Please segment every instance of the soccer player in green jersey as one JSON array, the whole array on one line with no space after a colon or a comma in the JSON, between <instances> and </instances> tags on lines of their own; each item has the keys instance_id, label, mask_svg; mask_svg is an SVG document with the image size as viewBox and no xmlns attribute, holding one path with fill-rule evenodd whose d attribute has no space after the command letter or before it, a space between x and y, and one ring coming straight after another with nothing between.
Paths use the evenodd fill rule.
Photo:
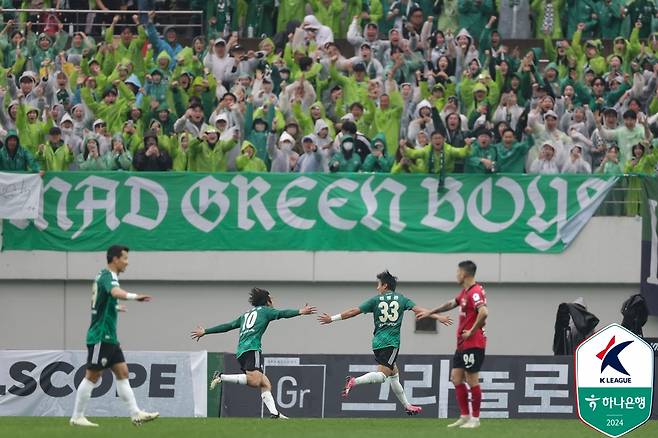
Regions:
<instances>
[{"instance_id":1,"label":"soccer player in green jersey","mask_svg":"<svg viewBox=\"0 0 658 438\"><path fill-rule=\"evenodd\" d=\"M85 409L95 385L101 376L104 369L110 368L116 377L116 390L118 395L126 404L129 410L133 424L138 425L153 420L158 417L160 413L150 413L139 410L129 380L129 371L116 334L117 320L117 312L124 309L119 305L116 300L134 300L142 302L147 302L151 300L151 296L131 293L126 292L119 286L118 275L124 271L128 265L128 247L116 245L109 247L106 254L107 267L101 270L95 279L92 290L91 323L87 333L86 342L88 350L86 375L77 389L74 411L69 423L74 426L98 427L84 416Z\"/></svg>"},{"instance_id":2,"label":"soccer player in green jersey","mask_svg":"<svg viewBox=\"0 0 658 438\"><path fill-rule=\"evenodd\" d=\"M291 318L301 315L308 315L316 312L316 308L306 304L300 309L291 309L279 310L274 308L272 298L268 290L254 287L251 291L249 301L253 307L233 321L210 328L197 327L191 334L192 338L197 340L208 334L227 332L239 328L239 338L236 356L244 374L215 374L210 386L212 390L220 382L236 383L260 389L263 402L271 414L271 418L288 418L277 410L275 402L271 392L271 383L263 372L262 367L261 339L271 321L283 318Z\"/></svg>"},{"instance_id":3,"label":"soccer player in green jersey","mask_svg":"<svg viewBox=\"0 0 658 438\"><path fill-rule=\"evenodd\" d=\"M377 371L368 373L356 378L348 375L342 394L346 398L354 386L363 384L382 383L388 379L392 390L402 404L408 415L416 415L422 412L422 408L409 403L399 380L399 372L396 362L400 345L400 330L404 311L409 310L413 311L416 315L427 310L416 305L413 301L396 291L397 278L387 271L377 274L378 283L377 288L379 294L371 298L361 305L332 316L325 313L317 317L321 324L329 324L336 321L352 318L362 313L373 313L374 319L374 329L372 345L373 351L376 361L379 365ZM445 325L449 325L453 322L449 317L440 315L431 316Z\"/></svg>"}]
</instances>

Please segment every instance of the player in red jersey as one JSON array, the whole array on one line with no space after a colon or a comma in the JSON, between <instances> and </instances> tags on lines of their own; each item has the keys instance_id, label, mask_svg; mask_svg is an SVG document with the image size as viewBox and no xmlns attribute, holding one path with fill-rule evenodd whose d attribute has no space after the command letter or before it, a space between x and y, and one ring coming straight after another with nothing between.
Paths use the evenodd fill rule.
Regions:
<instances>
[{"instance_id":1,"label":"player in red jersey","mask_svg":"<svg viewBox=\"0 0 658 438\"><path fill-rule=\"evenodd\" d=\"M458 264L457 279L462 289L455 298L440 306L428 312L424 312L417 315L419 319L460 307L460 314L457 335L457 346L453 361L453 367L451 373L451 379L455 387L455 393L461 415L459 419L447 427L476 428L480 425L479 417L482 395L479 383L479 372L485 359L486 336L483 328L488 315L485 289L475 279L477 266L471 261L464 261ZM469 387L471 392L472 408L472 415L469 411L468 396Z\"/></svg>"}]
</instances>

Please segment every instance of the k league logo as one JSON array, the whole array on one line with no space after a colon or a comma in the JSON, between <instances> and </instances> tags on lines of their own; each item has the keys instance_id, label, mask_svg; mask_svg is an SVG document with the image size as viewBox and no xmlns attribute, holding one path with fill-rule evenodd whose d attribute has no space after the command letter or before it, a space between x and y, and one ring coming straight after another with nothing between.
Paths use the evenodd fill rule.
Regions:
<instances>
[{"instance_id":1,"label":"k league logo","mask_svg":"<svg viewBox=\"0 0 658 438\"><path fill-rule=\"evenodd\" d=\"M585 424L611 437L618 437L644 424L650 418L652 405L654 372L654 357L652 348L642 339L618 324L611 324L584 341L578 348L575 356L576 372L575 372L578 415Z\"/></svg>"},{"instance_id":2,"label":"k league logo","mask_svg":"<svg viewBox=\"0 0 658 438\"><path fill-rule=\"evenodd\" d=\"M601 369L601 374L609 366L620 373L621 373L630 377L630 375L621 363L619 356L622 351L635 341L625 341L615 346L615 336L612 337L605 348L595 356L602 360Z\"/></svg>"}]
</instances>

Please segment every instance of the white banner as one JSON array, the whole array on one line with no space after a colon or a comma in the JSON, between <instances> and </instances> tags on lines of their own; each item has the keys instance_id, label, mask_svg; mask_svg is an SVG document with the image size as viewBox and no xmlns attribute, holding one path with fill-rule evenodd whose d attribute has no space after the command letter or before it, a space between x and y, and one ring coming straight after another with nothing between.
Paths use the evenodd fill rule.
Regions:
<instances>
[{"instance_id":1,"label":"white banner","mask_svg":"<svg viewBox=\"0 0 658 438\"><path fill-rule=\"evenodd\" d=\"M41 177L37 174L25 174L0 172L0 219L37 219L42 192L43 187Z\"/></svg>"},{"instance_id":2,"label":"white banner","mask_svg":"<svg viewBox=\"0 0 658 438\"><path fill-rule=\"evenodd\" d=\"M48 351L6 350L0 352L0 416L70 416L73 409L77 387L84 376L87 351ZM196 352L124 352L130 373L130 381L139 407L146 411L156 411L166 417L207 417L207 351ZM117 395L113 374L107 369L94 390L86 412L87 416L128 416L127 408Z\"/></svg>"}]
</instances>

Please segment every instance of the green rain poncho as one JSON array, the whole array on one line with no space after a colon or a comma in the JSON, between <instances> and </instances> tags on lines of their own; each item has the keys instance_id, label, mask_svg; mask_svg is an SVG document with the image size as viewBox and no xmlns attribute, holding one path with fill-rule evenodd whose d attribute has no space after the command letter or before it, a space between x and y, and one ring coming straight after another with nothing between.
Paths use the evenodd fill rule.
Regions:
<instances>
[{"instance_id":1,"label":"green rain poncho","mask_svg":"<svg viewBox=\"0 0 658 438\"><path fill-rule=\"evenodd\" d=\"M236 139L219 140L213 145L200 139L192 139L189 144L188 151L188 170L200 172L226 172L228 165L228 159L227 152L231 150L237 143ZM205 132L215 132L219 138L219 133L213 128L211 128Z\"/></svg>"},{"instance_id":2,"label":"green rain poncho","mask_svg":"<svg viewBox=\"0 0 658 438\"><path fill-rule=\"evenodd\" d=\"M20 140L15 130L10 130L7 135L6 140L12 138L16 138L17 142L17 148L14 154L10 155L7 147L0 148L0 171L27 171L38 172L40 169L39 164L31 153L20 145Z\"/></svg>"},{"instance_id":3,"label":"green rain poncho","mask_svg":"<svg viewBox=\"0 0 658 438\"><path fill-rule=\"evenodd\" d=\"M378 157L372 153L366 157L361 168L361 171L366 172L389 173L393 165L394 161L393 157L387 154L386 139L385 134L380 132L373 138L372 143L374 145L380 141L383 145L382 155Z\"/></svg>"},{"instance_id":4,"label":"green rain poncho","mask_svg":"<svg viewBox=\"0 0 658 438\"><path fill-rule=\"evenodd\" d=\"M38 109L34 107L29 107L24 103L19 104L16 122L16 126L20 140L21 145L32 154L35 155L39 144L45 143L46 137L50 128L54 126L52 119L49 114L45 122L40 120L39 115L40 113ZM33 123L28 122L28 112L37 111L37 120Z\"/></svg>"},{"instance_id":5,"label":"green rain poncho","mask_svg":"<svg viewBox=\"0 0 658 438\"><path fill-rule=\"evenodd\" d=\"M241 154L236 159L236 166L239 171L244 172L267 172L267 168L265 164L261 159L256 156L256 149L253 144L246 140L242 144L241 150ZM254 153L251 158L245 153L248 148L253 149Z\"/></svg>"},{"instance_id":6,"label":"green rain poncho","mask_svg":"<svg viewBox=\"0 0 658 438\"><path fill-rule=\"evenodd\" d=\"M117 85L118 93L116 101L112 104L107 104L102 100L98 101L92 97L91 90L87 87L81 88L81 96L83 101L86 105L94 114L96 118L103 119L107 124L108 132L121 132L123 125L125 116L135 102L135 96L125 83L119 81Z\"/></svg>"},{"instance_id":7,"label":"green rain poncho","mask_svg":"<svg viewBox=\"0 0 658 438\"><path fill-rule=\"evenodd\" d=\"M388 156L395 156L398 147L398 143L400 127L400 121L404 107L404 103L401 95L398 91L394 90L389 93L389 106L385 110L380 107L376 108L374 112L374 131L384 133L386 139L387 149Z\"/></svg>"},{"instance_id":8,"label":"green rain poncho","mask_svg":"<svg viewBox=\"0 0 658 438\"><path fill-rule=\"evenodd\" d=\"M444 142L441 149L437 150L430 144L419 149L405 148L403 154L407 158L414 160L422 160L423 173L430 173L434 174L447 173L445 174L454 172L456 160L467 158L470 152L470 147L468 146L461 148L454 147Z\"/></svg>"},{"instance_id":9,"label":"green rain poncho","mask_svg":"<svg viewBox=\"0 0 658 438\"><path fill-rule=\"evenodd\" d=\"M74 157L69 146L60 141L60 144L53 144L49 141L44 146L43 150L37 150L35 157L39 163L41 168L46 171L63 171L68 170L69 165L74 161Z\"/></svg>"}]
</instances>

